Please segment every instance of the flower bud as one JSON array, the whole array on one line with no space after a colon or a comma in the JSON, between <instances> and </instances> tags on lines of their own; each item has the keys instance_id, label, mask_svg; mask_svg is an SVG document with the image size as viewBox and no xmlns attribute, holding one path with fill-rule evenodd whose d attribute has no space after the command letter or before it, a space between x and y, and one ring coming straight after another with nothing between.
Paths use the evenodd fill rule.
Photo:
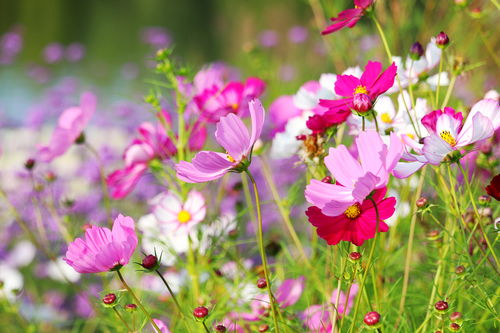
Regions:
<instances>
[{"instance_id":1,"label":"flower bud","mask_svg":"<svg viewBox=\"0 0 500 333\"><path fill-rule=\"evenodd\" d=\"M424 49L422 45L417 41L410 47L410 58L413 60L419 60L424 54Z\"/></svg>"},{"instance_id":2,"label":"flower bud","mask_svg":"<svg viewBox=\"0 0 500 333\"><path fill-rule=\"evenodd\" d=\"M426 236L428 240L433 241L435 241L439 239L440 237L440 232L437 230L432 230L428 232L427 232Z\"/></svg>"},{"instance_id":3,"label":"flower bud","mask_svg":"<svg viewBox=\"0 0 500 333\"><path fill-rule=\"evenodd\" d=\"M86 140L85 139L85 135L83 131L77 138L74 143L79 145L84 144Z\"/></svg>"},{"instance_id":4,"label":"flower bud","mask_svg":"<svg viewBox=\"0 0 500 333\"><path fill-rule=\"evenodd\" d=\"M446 47L449 43L450 41L448 35L442 31L436 36L436 37L435 41L437 46L442 48Z\"/></svg>"},{"instance_id":5,"label":"flower bud","mask_svg":"<svg viewBox=\"0 0 500 333\"><path fill-rule=\"evenodd\" d=\"M460 326L460 325L456 323L452 323L449 325L449 329L452 331L459 331L461 327Z\"/></svg>"},{"instance_id":6,"label":"flower bud","mask_svg":"<svg viewBox=\"0 0 500 333\"><path fill-rule=\"evenodd\" d=\"M267 332L269 330L269 326L267 324L263 324L259 326L258 331L261 332Z\"/></svg>"},{"instance_id":7,"label":"flower bud","mask_svg":"<svg viewBox=\"0 0 500 333\"><path fill-rule=\"evenodd\" d=\"M296 136L296 140L301 141L305 141L307 137L305 134L301 134Z\"/></svg>"},{"instance_id":8,"label":"flower bud","mask_svg":"<svg viewBox=\"0 0 500 333\"><path fill-rule=\"evenodd\" d=\"M125 306L125 310L127 310L129 312L133 312L137 310L137 305L132 303L133 304L126 304Z\"/></svg>"},{"instance_id":9,"label":"flower bud","mask_svg":"<svg viewBox=\"0 0 500 333\"><path fill-rule=\"evenodd\" d=\"M332 178L329 176L325 176L321 181L321 182L326 183L332 183Z\"/></svg>"},{"instance_id":10,"label":"flower bud","mask_svg":"<svg viewBox=\"0 0 500 333\"><path fill-rule=\"evenodd\" d=\"M155 270L158 268L159 264L157 257L154 255L150 254L143 258L141 266L146 269L149 270Z\"/></svg>"},{"instance_id":11,"label":"flower bud","mask_svg":"<svg viewBox=\"0 0 500 333\"><path fill-rule=\"evenodd\" d=\"M380 315L378 312L374 311L370 312L368 312L364 317L364 323L369 326L374 326L378 324L380 320Z\"/></svg>"},{"instance_id":12,"label":"flower bud","mask_svg":"<svg viewBox=\"0 0 500 333\"><path fill-rule=\"evenodd\" d=\"M428 205L428 201L426 197L420 197L416 202L416 206L419 208L424 208Z\"/></svg>"},{"instance_id":13,"label":"flower bud","mask_svg":"<svg viewBox=\"0 0 500 333\"><path fill-rule=\"evenodd\" d=\"M490 197L486 195L483 195L479 196L478 200L480 205L486 205L490 203L491 201L491 197Z\"/></svg>"},{"instance_id":14,"label":"flower bud","mask_svg":"<svg viewBox=\"0 0 500 333\"><path fill-rule=\"evenodd\" d=\"M57 177L54 172L53 172L50 171L45 174L45 180L50 183L54 182L57 178Z\"/></svg>"},{"instance_id":15,"label":"flower bud","mask_svg":"<svg viewBox=\"0 0 500 333\"><path fill-rule=\"evenodd\" d=\"M202 319L206 317L208 315L209 311L206 307L200 306L202 307L198 307L193 310L193 315L197 318Z\"/></svg>"},{"instance_id":16,"label":"flower bud","mask_svg":"<svg viewBox=\"0 0 500 333\"><path fill-rule=\"evenodd\" d=\"M455 5L459 6L460 7L466 7L468 3L468 0L454 0Z\"/></svg>"},{"instance_id":17,"label":"flower bud","mask_svg":"<svg viewBox=\"0 0 500 333\"><path fill-rule=\"evenodd\" d=\"M459 275L463 274L466 270L466 268L462 265L460 265L455 268L455 272L458 276Z\"/></svg>"},{"instance_id":18,"label":"flower bud","mask_svg":"<svg viewBox=\"0 0 500 333\"><path fill-rule=\"evenodd\" d=\"M460 312L453 312L450 316L450 320L453 322L457 322L461 320L462 318L462 313Z\"/></svg>"},{"instance_id":19,"label":"flower bud","mask_svg":"<svg viewBox=\"0 0 500 333\"><path fill-rule=\"evenodd\" d=\"M215 327L215 331L218 332L223 333L227 331L225 330L227 330L225 326L221 324L220 324L216 326Z\"/></svg>"},{"instance_id":20,"label":"flower bud","mask_svg":"<svg viewBox=\"0 0 500 333\"><path fill-rule=\"evenodd\" d=\"M35 166L36 164L36 160L32 158L29 159L25 161L27 162L24 163L24 167L28 170L32 170Z\"/></svg>"},{"instance_id":21,"label":"flower bud","mask_svg":"<svg viewBox=\"0 0 500 333\"><path fill-rule=\"evenodd\" d=\"M106 305L114 305L117 299L116 294L112 293L109 293L102 298L102 302Z\"/></svg>"},{"instance_id":22,"label":"flower bud","mask_svg":"<svg viewBox=\"0 0 500 333\"><path fill-rule=\"evenodd\" d=\"M442 300L435 303L435 309L439 312L446 312L444 311L448 310L449 304L445 301Z\"/></svg>"},{"instance_id":23,"label":"flower bud","mask_svg":"<svg viewBox=\"0 0 500 333\"><path fill-rule=\"evenodd\" d=\"M257 282L257 287L261 289L263 289L267 287L267 283L265 278L260 278Z\"/></svg>"},{"instance_id":24,"label":"flower bud","mask_svg":"<svg viewBox=\"0 0 500 333\"><path fill-rule=\"evenodd\" d=\"M363 113L368 111L372 109L373 105L371 100L369 96L363 93L359 93L354 95L353 100L353 109L356 111Z\"/></svg>"},{"instance_id":25,"label":"flower bud","mask_svg":"<svg viewBox=\"0 0 500 333\"><path fill-rule=\"evenodd\" d=\"M353 252L349 253L349 257L348 255L350 261L354 262L358 261L362 257L361 253L357 252Z\"/></svg>"}]
</instances>

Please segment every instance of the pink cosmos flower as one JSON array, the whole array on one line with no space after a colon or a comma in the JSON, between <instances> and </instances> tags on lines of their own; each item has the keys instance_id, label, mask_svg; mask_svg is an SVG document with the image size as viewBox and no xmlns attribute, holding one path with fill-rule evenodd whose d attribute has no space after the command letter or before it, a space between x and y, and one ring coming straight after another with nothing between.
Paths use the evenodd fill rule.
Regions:
<instances>
[{"instance_id":1,"label":"pink cosmos flower","mask_svg":"<svg viewBox=\"0 0 500 333\"><path fill-rule=\"evenodd\" d=\"M192 190L189 193L185 202L182 202L177 195L172 192L166 192L162 193L155 198L153 212L154 215L161 225L166 225L168 230L174 229L175 230L183 229L187 233L197 224L205 218L206 212L206 207L203 195L199 191Z\"/></svg>"},{"instance_id":2,"label":"pink cosmos flower","mask_svg":"<svg viewBox=\"0 0 500 333\"><path fill-rule=\"evenodd\" d=\"M57 126L52 135L50 142L47 146L38 146L38 160L45 162L50 162L57 157L62 155L66 152L82 133L85 127L94 113L96 105L96 96L90 92L86 92L81 95L80 102L80 106L76 107L70 107L63 112L59 118Z\"/></svg>"},{"instance_id":3,"label":"pink cosmos flower","mask_svg":"<svg viewBox=\"0 0 500 333\"><path fill-rule=\"evenodd\" d=\"M186 182L193 183L204 182L214 180L220 178L230 171L235 171L240 167L249 162L253 146L260 136L263 126L265 116L265 112L261 102L257 99L253 99L249 104L252 126L250 135L241 118L233 114L229 114L221 118L219 122L215 133L216 141L226 150L227 154L210 151L202 151L197 154L191 162L182 161L176 165L176 169L178 178Z\"/></svg>"},{"instance_id":4,"label":"pink cosmos flower","mask_svg":"<svg viewBox=\"0 0 500 333\"><path fill-rule=\"evenodd\" d=\"M463 116L461 112L456 112L453 108L446 107L442 110L436 110L423 117L421 121L430 134L423 139L423 144L419 143L407 136L402 137L406 145L406 150L402 157L406 162L399 162L395 170L394 175L399 178L406 178L417 171L426 164L439 165L442 160L450 153L468 145L485 139L491 137L496 129L500 127L500 107L498 101L490 99L483 99L475 104L472 108L466 120L462 126ZM413 149L413 153L409 152Z\"/></svg>"},{"instance_id":5,"label":"pink cosmos flower","mask_svg":"<svg viewBox=\"0 0 500 333\"><path fill-rule=\"evenodd\" d=\"M342 99L334 100L320 99L320 105L329 109L324 115L332 123L338 124L344 122L351 113L351 109L361 113L371 110L378 96L385 92L393 86L397 70L396 64L392 63L386 70L382 72L382 63L369 61L363 73L360 78L350 75L339 75L335 83L335 93L339 96L347 97Z\"/></svg>"},{"instance_id":6,"label":"pink cosmos flower","mask_svg":"<svg viewBox=\"0 0 500 333\"><path fill-rule=\"evenodd\" d=\"M153 318L153 320L158 327L160 329L161 333L171 333L167 326L163 321L159 320L160 319Z\"/></svg>"},{"instance_id":7,"label":"pink cosmos flower","mask_svg":"<svg viewBox=\"0 0 500 333\"><path fill-rule=\"evenodd\" d=\"M306 186L305 195L308 202L320 209L322 213L331 216L340 216L347 210L362 205L365 199L373 190L382 188L386 186L390 174L401 157L403 149L402 143L396 134L391 133L389 146L384 144L380 135L374 131L367 131L359 134L355 141L359 157L359 161L354 158L344 145L340 145L336 148L330 148L329 154L324 160L325 164L336 180L336 184L332 184L313 179L310 184Z\"/></svg>"},{"instance_id":8,"label":"pink cosmos flower","mask_svg":"<svg viewBox=\"0 0 500 333\"><path fill-rule=\"evenodd\" d=\"M120 214L114 221L112 230L105 228L96 226L92 226L86 230L85 239L79 238L69 244L64 260L79 273L96 273L105 272L118 269L128 263L137 245L138 241L135 231L134 221L131 217L127 217Z\"/></svg>"},{"instance_id":9,"label":"pink cosmos flower","mask_svg":"<svg viewBox=\"0 0 500 333\"><path fill-rule=\"evenodd\" d=\"M365 240L374 238L377 230L376 214L375 209L371 200L365 199L360 203L356 203L348 207L343 213L336 216L329 216L322 213L321 209L315 206L309 207L306 213L310 223L317 227L318 236L326 240L329 245L337 245L341 240L351 242L357 246L361 246ZM384 198L387 189L384 187L373 192L372 197L376 204L379 212L380 221L378 227L378 232L386 232L389 228L383 220L392 216L395 210L396 200L394 197Z\"/></svg>"},{"instance_id":10,"label":"pink cosmos flower","mask_svg":"<svg viewBox=\"0 0 500 333\"><path fill-rule=\"evenodd\" d=\"M354 0L355 8L351 8L340 12L338 16L330 19L334 23L329 26L322 31L321 34L324 35L332 33L347 27L351 28L355 26L360 19L364 16L368 8L373 4L374 0Z\"/></svg>"}]
</instances>

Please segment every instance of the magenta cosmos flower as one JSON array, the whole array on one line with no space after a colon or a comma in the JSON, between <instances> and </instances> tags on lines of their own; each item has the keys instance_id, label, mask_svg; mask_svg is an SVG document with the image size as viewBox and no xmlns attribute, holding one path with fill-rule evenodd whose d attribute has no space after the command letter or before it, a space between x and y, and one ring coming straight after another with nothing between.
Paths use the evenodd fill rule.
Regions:
<instances>
[{"instance_id":1,"label":"magenta cosmos flower","mask_svg":"<svg viewBox=\"0 0 500 333\"><path fill-rule=\"evenodd\" d=\"M391 133L389 146L385 145L377 132L370 130L359 134L355 141L360 160L355 159L344 145L340 145L336 148L330 148L329 154L324 160L326 166L336 180L336 184L327 183L313 179L310 184L306 186L305 195L307 201L321 210L323 214L330 216L338 216L355 207L362 205L367 196L375 190L386 186L390 175L402 154L403 145L396 133Z\"/></svg>"},{"instance_id":2,"label":"magenta cosmos flower","mask_svg":"<svg viewBox=\"0 0 500 333\"><path fill-rule=\"evenodd\" d=\"M423 145L406 136L402 136L408 150L402 156L406 162L399 162L394 173L398 178L404 178L409 176L414 173L426 164L439 165L448 154L468 145L491 137L496 129L500 127L500 106L497 100L489 99L485 99L476 103L472 108L464 124L462 112L456 112L453 108L446 107L442 110L436 110L423 117L421 121L430 134L423 139ZM410 148L415 153L409 153Z\"/></svg>"},{"instance_id":3,"label":"magenta cosmos flower","mask_svg":"<svg viewBox=\"0 0 500 333\"><path fill-rule=\"evenodd\" d=\"M382 94L393 86L397 70L396 64L392 63L386 70L382 72L382 64L378 62L369 61L363 73L360 78L350 75L338 75L335 84L335 94L346 98L335 100L320 99L320 105L329 109L324 115L332 123L338 124L344 122L351 113L352 110L362 113L371 110L378 96Z\"/></svg>"},{"instance_id":4,"label":"magenta cosmos flower","mask_svg":"<svg viewBox=\"0 0 500 333\"><path fill-rule=\"evenodd\" d=\"M205 218L206 212L206 207L203 195L199 191L192 190L189 193L185 202L182 202L177 195L172 192L165 192L158 195L154 200L153 214L159 222L161 226L165 226L167 230L177 230L182 229L187 233L197 224Z\"/></svg>"},{"instance_id":5,"label":"magenta cosmos flower","mask_svg":"<svg viewBox=\"0 0 500 333\"><path fill-rule=\"evenodd\" d=\"M53 133L50 141L47 146L38 146L38 160L45 162L50 162L57 157L63 155L79 137L95 111L96 103L96 99L95 95L89 92L87 92L82 94L80 101L80 106L76 107L71 107L65 110L61 115L58 120L57 126Z\"/></svg>"},{"instance_id":6,"label":"magenta cosmos flower","mask_svg":"<svg viewBox=\"0 0 500 333\"><path fill-rule=\"evenodd\" d=\"M315 206L309 207L306 213L310 223L316 227L318 236L326 240L329 245L335 245L342 241L347 241L359 246L363 244L365 240L374 238L377 229L376 214L373 204L370 199L365 199L360 203L356 203L348 207L342 214L335 216L329 216L322 213L321 209ZM384 198L387 189L384 187L373 192L372 197L376 204L379 212L380 221L378 227L378 232L386 232L389 228L383 220L392 216L395 210L396 199L394 197Z\"/></svg>"},{"instance_id":7,"label":"magenta cosmos flower","mask_svg":"<svg viewBox=\"0 0 500 333\"><path fill-rule=\"evenodd\" d=\"M194 183L211 181L220 178L230 171L241 171L248 166L251 158L252 148L256 141L260 136L263 126L265 116L265 112L261 102L257 99L249 101L249 106L251 118L252 128L250 133L240 117L230 114L220 119L215 134L216 141L226 150L226 153L221 153L210 151L201 151L193 158L192 162L181 161L176 166L177 175L179 179L189 183Z\"/></svg>"},{"instance_id":8,"label":"magenta cosmos flower","mask_svg":"<svg viewBox=\"0 0 500 333\"><path fill-rule=\"evenodd\" d=\"M137 245L138 241L135 231L134 221L131 217L127 217L120 214L114 221L112 230L105 228L96 226L92 226L86 230L85 239L79 238L69 244L64 260L79 273L97 273L117 270L128 263Z\"/></svg>"},{"instance_id":9,"label":"magenta cosmos flower","mask_svg":"<svg viewBox=\"0 0 500 333\"><path fill-rule=\"evenodd\" d=\"M374 0L354 0L355 8L351 8L340 12L338 16L330 19L333 23L320 33L324 35L332 33L342 29L345 27L351 28L355 26L360 19L364 16L368 8L373 4Z\"/></svg>"}]
</instances>

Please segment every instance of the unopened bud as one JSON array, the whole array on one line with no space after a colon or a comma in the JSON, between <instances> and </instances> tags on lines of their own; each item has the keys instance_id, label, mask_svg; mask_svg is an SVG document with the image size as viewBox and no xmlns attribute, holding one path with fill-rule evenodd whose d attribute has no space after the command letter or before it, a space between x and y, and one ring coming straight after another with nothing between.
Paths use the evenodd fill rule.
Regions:
<instances>
[{"instance_id":1,"label":"unopened bud","mask_svg":"<svg viewBox=\"0 0 500 333\"><path fill-rule=\"evenodd\" d=\"M359 93L354 95L353 100L353 109L361 113L367 112L367 111L371 110L373 106L372 102L370 98L367 94L361 93Z\"/></svg>"},{"instance_id":2,"label":"unopened bud","mask_svg":"<svg viewBox=\"0 0 500 333\"><path fill-rule=\"evenodd\" d=\"M364 317L364 321L366 325L370 326L374 326L378 324L380 321L380 315L378 312L374 311L370 312L368 312Z\"/></svg>"},{"instance_id":3,"label":"unopened bud","mask_svg":"<svg viewBox=\"0 0 500 333\"><path fill-rule=\"evenodd\" d=\"M413 60L419 60L424 54L424 49L422 45L417 41L410 47L410 58Z\"/></svg>"},{"instance_id":4,"label":"unopened bud","mask_svg":"<svg viewBox=\"0 0 500 333\"><path fill-rule=\"evenodd\" d=\"M202 307L198 307L193 310L193 315L197 318L202 319L206 317L208 315L209 311L206 307L200 306Z\"/></svg>"},{"instance_id":5,"label":"unopened bud","mask_svg":"<svg viewBox=\"0 0 500 333\"><path fill-rule=\"evenodd\" d=\"M436 37L435 41L437 46L442 48L446 47L449 43L450 41L448 36L445 32L441 31Z\"/></svg>"},{"instance_id":6,"label":"unopened bud","mask_svg":"<svg viewBox=\"0 0 500 333\"><path fill-rule=\"evenodd\" d=\"M257 287L261 289L265 288L267 287L267 283L265 278L260 278L257 282Z\"/></svg>"},{"instance_id":7,"label":"unopened bud","mask_svg":"<svg viewBox=\"0 0 500 333\"><path fill-rule=\"evenodd\" d=\"M106 305L114 305L117 299L116 295L113 293L109 293L103 297L102 302Z\"/></svg>"},{"instance_id":8,"label":"unopened bud","mask_svg":"<svg viewBox=\"0 0 500 333\"><path fill-rule=\"evenodd\" d=\"M328 176L325 176L321 181L324 183L332 183L332 177Z\"/></svg>"}]
</instances>

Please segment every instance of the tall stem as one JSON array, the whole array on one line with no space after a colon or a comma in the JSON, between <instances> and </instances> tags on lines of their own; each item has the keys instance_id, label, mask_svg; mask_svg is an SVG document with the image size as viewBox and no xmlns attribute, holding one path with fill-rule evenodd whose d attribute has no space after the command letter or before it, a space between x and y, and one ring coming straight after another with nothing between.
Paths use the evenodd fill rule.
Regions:
<instances>
[{"instance_id":1,"label":"tall stem","mask_svg":"<svg viewBox=\"0 0 500 333\"><path fill-rule=\"evenodd\" d=\"M125 287L134 299L137 304L141 309L151 323L155 330L159 333L161 333L161 331L157 325L154 321L149 313L144 307L142 303L133 291L126 282L123 277L120 271L116 270L117 274L124 287Z\"/></svg>"},{"instance_id":2,"label":"tall stem","mask_svg":"<svg viewBox=\"0 0 500 333\"><path fill-rule=\"evenodd\" d=\"M439 100L440 84L440 80L442 75L442 71L444 54L444 47L442 50L440 59L439 64L439 68L437 84L436 90L435 103L435 107L438 107L439 105Z\"/></svg>"},{"instance_id":3,"label":"tall stem","mask_svg":"<svg viewBox=\"0 0 500 333\"><path fill-rule=\"evenodd\" d=\"M272 313L274 323L276 332L279 332L278 319L277 307L271 288L271 282L270 277L264 245L263 238L263 227L260 200L259 192L255 180L251 174L250 171L246 170L247 175L252 183L254 191L255 200L257 215L258 226L257 235L259 246L260 253L264 271L265 278L267 283L267 287Z\"/></svg>"},{"instance_id":4,"label":"tall stem","mask_svg":"<svg viewBox=\"0 0 500 333\"><path fill-rule=\"evenodd\" d=\"M103 196L103 201L107 215L108 219L108 223L112 226L113 222L111 214L111 200L110 200L108 188L106 180L106 176L103 165L102 160L98 152L93 146L86 142L85 145L90 152L94 155L96 159L98 164L98 168L100 177L101 189Z\"/></svg>"},{"instance_id":5,"label":"tall stem","mask_svg":"<svg viewBox=\"0 0 500 333\"><path fill-rule=\"evenodd\" d=\"M113 307L113 309L117 316L120 320L126 327L129 331L130 332L134 332L127 323L124 319L123 317L116 308L117 307Z\"/></svg>"},{"instance_id":6,"label":"tall stem","mask_svg":"<svg viewBox=\"0 0 500 333\"><path fill-rule=\"evenodd\" d=\"M368 260L365 271L364 271L360 287L359 292L362 292L364 288L368 272L371 268L373 263L372 262L378 237L380 220L378 208L376 203L371 197L367 197L372 203L375 210L376 218L376 230L375 234L370 251ZM356 300L354 313L350 329L350 332L353 332L360 304L361 297L358 296ZM370 304L367 305L370 306Z\"/></svg>"},{"instance_id":7,"label":"tall stem","mask_svg":"<svg viewBox=\"0 0 500 333\"><path fill-rule=\"evenodd\" d=\"M184 314L180 305L175 295L170 287L168 283L161 273L160 273L158 269L155 270L155 271L161 279L165 285L169 292L181 316L184 318Z\"/></svg>"}]
</instances>

